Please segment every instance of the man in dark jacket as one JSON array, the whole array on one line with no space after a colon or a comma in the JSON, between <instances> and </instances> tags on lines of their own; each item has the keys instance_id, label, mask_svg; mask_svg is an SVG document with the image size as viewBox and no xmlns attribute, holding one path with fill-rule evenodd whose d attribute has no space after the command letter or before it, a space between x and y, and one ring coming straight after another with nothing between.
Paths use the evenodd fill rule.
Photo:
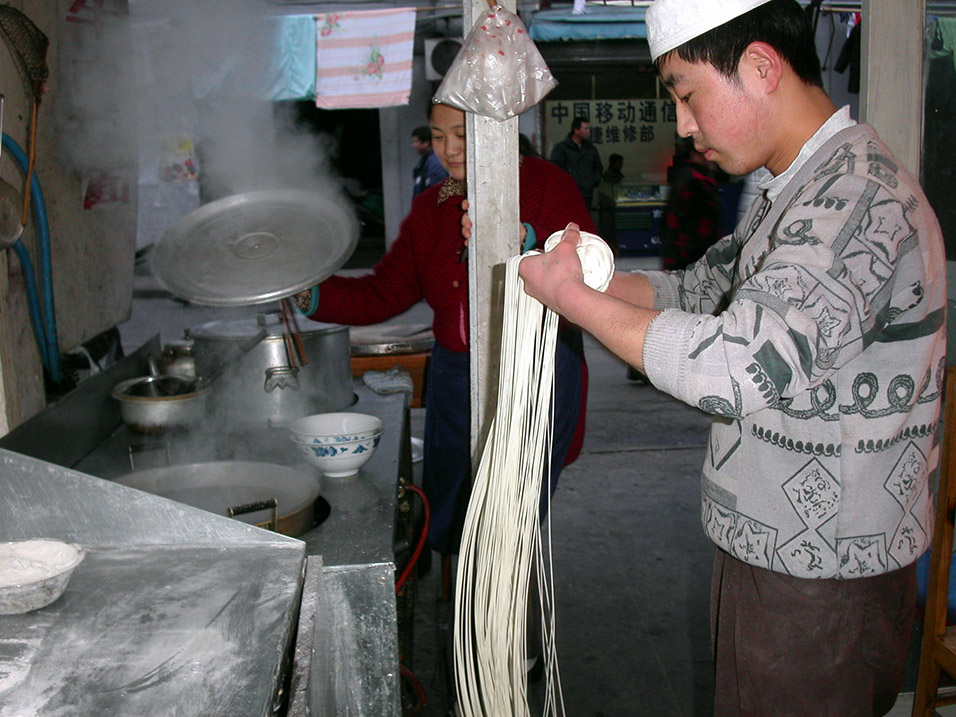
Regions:
<instances>
[{"instance_id":1,"label":"man in dark jacket","mask_svg":"<svg viewBox=\"0 0 956 717\"><path fill-rule=\"evenodd\" d=\"M413 170L414 184L413 198L417 196L427 187L440 182L449 175L432 149L431 134L428 125L414 128L412 135L412 146L421 156L419 161Z\"/></svg>"},{"instance_id":2,"label":"man in dark jacket","mask_svg":"<svg viewBox=\"0 0 956 717\"><path fill-rule=\"evenodd\" d=\"M573 121L571 130L567 138L554 146L550 161L570 173L582 194L588 207L592 206L594 188L602 181L603 167L597 148L590 140L590 128L588 120L577 116Z\"/></svg>"}]
</instances>

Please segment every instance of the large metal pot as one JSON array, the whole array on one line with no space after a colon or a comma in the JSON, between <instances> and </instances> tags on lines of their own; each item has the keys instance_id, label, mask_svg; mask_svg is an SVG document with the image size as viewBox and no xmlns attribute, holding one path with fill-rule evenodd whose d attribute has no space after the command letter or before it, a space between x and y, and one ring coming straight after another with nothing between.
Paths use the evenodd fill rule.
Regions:
<instances>
[{"instance_id":1,"label":"large metal pot","mask_svg":"<svg viewBox=\"0 0 956 717\"><path fill-rule=\"evenodd\" d=\"M262 527L269 527L283 534L296 537L310 531L323 516L316 506L320 491L319 480L313 476L282 465L249 461L220 461L168 466L133 472L116 479L117 483L141 490L224 516L233 512L236 519ZM271 508L239 513L244 507L268 501L275 500L276 525L272 526L272 513Z\"/></svg>"},{"instance_id":2,"label":"large metal pot","mask_svg":"<svg viewBox=\"0 0 956 717\"><path fill-rule=\"evenodd\" d=\"M210 322L189 330L197 374L201 377L214 375L208 406L212 419L225 421L232 428L279 426L306 415L340 410L354 403L352 384L348 327L314 322L298 317L297 324L307 363L294 356L295 366L291 365L287 342L287 333L278 315L262 315L248 319ZM268 334L250 349L249 345L264 328Z\"/></svg>"}]
</instances>

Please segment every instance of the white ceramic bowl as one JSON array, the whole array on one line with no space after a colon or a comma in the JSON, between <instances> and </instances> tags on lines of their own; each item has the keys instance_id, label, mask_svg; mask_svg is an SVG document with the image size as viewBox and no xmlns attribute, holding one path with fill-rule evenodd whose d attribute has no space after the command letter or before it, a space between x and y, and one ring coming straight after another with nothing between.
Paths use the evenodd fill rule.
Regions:
<instances>
[{"instance_id":1,"label":"white ceramic bowl","mask_svg":"<svg viewBox=\"0 0 956 717\"><path fill-rule=\"evenodd\" d=\"M359 470L372 456L380 441L381 430L375 435L359 440L347 441L325 444L318 444L300 440L293 436L293 442L306 461L320 469L325 476L336 478L354 476Z\"/></svg>"},{"instance_id":2,"label":"white ceramic bowl","mask_svg":"<svg viewBox=\"0 0 956 717\"><path fill-rule=\"evenodd\" d=\"M65 590L75 567L85 558L85 552L74 545L53 539L33 539L13 542L0 543L0 613L5 615L26 613L47 606L59 598Z\"/></svg>"},{"instance_id":3,"label":"white ceramic bowl","mask_svg":"<svg viewBox=\"0 0 956 717\"><path fill-rule=\"evenodd\" d=\"M384 429L383 422L378 417L366 414L350 412L333 412L306 416L292 422L288 425L295 441L318 445L331 445L371 439L381 435Z\"/></svg>"}]
</instances>

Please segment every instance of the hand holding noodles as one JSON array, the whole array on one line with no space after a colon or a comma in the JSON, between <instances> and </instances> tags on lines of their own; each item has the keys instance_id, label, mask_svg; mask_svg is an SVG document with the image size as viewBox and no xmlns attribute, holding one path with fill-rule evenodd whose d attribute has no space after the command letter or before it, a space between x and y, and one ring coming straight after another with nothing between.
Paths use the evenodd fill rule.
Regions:
<instances>
[{"instance_id":1,"label":"hand holding noodles","mask_svg":"<svg viewBox=\"0 0 956 717\"><path fill-rule=\"evenodd\" d=\"M507 261L498 391L498 405L478 467L461 539L455 599L454 646L458 705L463 715L528 715L526 660L526 620L532 560L536 561L542 616L543 655L547 681L544 714L563 714L555 653L550 561L546 566L538 517L544 476L549 474L552 436L557 315L525 292L517 267L524 257L516 256ZM587 284L602 291L610 282L614 259L608 246L596 235L583 233L577 248ZM547 241L546 251L557 244L561 231Z\"/></svg>"}]
</instances>

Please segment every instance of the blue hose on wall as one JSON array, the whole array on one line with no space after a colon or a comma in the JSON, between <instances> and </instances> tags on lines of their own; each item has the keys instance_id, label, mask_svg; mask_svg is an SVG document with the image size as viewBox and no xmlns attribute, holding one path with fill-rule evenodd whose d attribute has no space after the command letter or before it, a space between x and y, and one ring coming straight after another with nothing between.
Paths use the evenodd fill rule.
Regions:
<instances>
[{"instance_id":1,"label":"blue hose on wall","mask_svg":"<svg viewBox=\"0 0 956 717\"><path fill-rule=\"evenodd\" d=\"M13 245L22 265L28 297L31 319L43 363L55 384L62 380L53 296L51 251L48 220L42 190L35 172L31 181L30 194L39 242L40 254L41 285L43 295L42 314L35 281L33 268L28 254L20 239ZM28 171L29 161L21 147L7 134L2 133L2 147L10 152L25 175Z\"/></svg>"},{"instance_id":2,"label":"blue hose on wall","mask_svg":"<svg viewBox=\"0 0 956 717\"><path fill-rule=\"evenodd\" d=\"M19 258L27 294L30 319L44 366L49 370L48 351L39 304L35 276L35 272L31 258L24 244L18 239L11 245Z\"/></svg>"}]
</instances>

